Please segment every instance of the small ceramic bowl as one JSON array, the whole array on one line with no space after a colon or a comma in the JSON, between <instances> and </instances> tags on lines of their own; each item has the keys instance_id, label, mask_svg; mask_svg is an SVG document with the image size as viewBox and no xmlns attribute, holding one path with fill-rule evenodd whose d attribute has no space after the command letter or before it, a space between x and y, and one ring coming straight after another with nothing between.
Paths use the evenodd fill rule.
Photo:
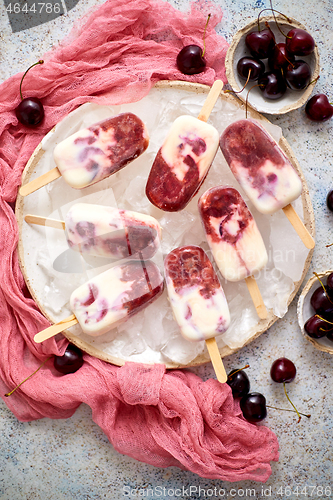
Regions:
<instances>
[{"instance_id":1,"label":"small ceramic bowl","mask_svg":"<svg viewBox=\"0 0 333 500\"><path fill-rule=\"evenodd\" d=\"M296 109L304 105L310 96L315 85L314 81L319 75L319 55L317 46L316 45L313 53L307 56L296 56L297 60L301 59L308 63L311 69L311 83L306 89L299 91L295 91L288 88L286 92L280 99L274 100L270 100L263 97L261 90L257 87L251 88L257 83L251 80L242 92L237 94L244 102L248 95L248 103L255 109L260 112L274 115L279 114L283 114ZM256 18L236 33L228 50L226 56L225 64L228 81L234 91L240 91L245 84L245 80L239 77L237 71L237 66L238 62L242 57L251 55L245 44L245 40L246 36L249 32L258 30L258 22ZM276 19L283 33L287 34L290 29L295 28L300 28L308 31L301 23L289 17L290 23L282 15L275 15ZM260 17L260 29L266 28L265 23L268 22L270 28L275 35L276 43L284 42L285 38L277 27L273 16ZM267 72L268 70L267 59L263 60Z\"/></svg>"},{"instance_id":2,"label":"small ceramic bowl","mask_svg":"<svg viewBox=\"0 0 333 500\"><path fill-rule=\"evenodd\" d=\"M317 277L313 276L307 283L304 288L299 298L298 303L297 310L298 322L301 329L302 333L307 340L317 349L330 354L333 354L333 343L325 337L318 339L313 339L306 333L304 329L304 325L309 318L315 314L314 310L310 303L311 297L314 291L321 285ZM321 273L317 273L322 283L326 286L327 278L333 271L329 270Z\"/></svg>"}]
</instances>

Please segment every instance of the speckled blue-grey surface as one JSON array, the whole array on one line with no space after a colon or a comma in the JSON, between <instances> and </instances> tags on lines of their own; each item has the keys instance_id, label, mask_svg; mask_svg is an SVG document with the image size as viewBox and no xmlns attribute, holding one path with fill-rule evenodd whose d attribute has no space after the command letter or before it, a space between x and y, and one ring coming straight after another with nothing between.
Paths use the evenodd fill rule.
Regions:
<instances>
[{"instance_id":1,"label":"speckled blue-grey surface","mask_svg":"<svg viewBox=\"0 0 333 500\"><path fill-rule=\"evenodd\" d=\"M157 498L258 498L291 499L326 498L333 496L332 437L332 413L333 393L331 389L332 356L314 349L301 335L296 316L297 296L285 317L274 324L269 331L234 355L224 359L227 370L248 363L252 389L264 393L270 404L282 407L287 405L282 386L271 381L269 373L272 360L285 355L295 361L298 371L296 379L288 388L290 395L301 411L311 412L311 419L304 419L298 424L295 414L269 410L266 424L277 434L280 444L280 461L272 464L273 473L265 485L248 481L233 483L202 479L194 474L174 468L159 469L120 455L114 450L99 427L91 421L91 409L83 404L69 420L42 420L29 423L20 423L1 401L0 408L0 500L75 500L136 497ZM333 121L314 123L305 118L304 108L282 116L268 118L274 123L280 125L304 172L314 207L316 223L316 246L307 279L313 272L332 268L333 248L326 248L326 244L333 241L333 215L326 207L326 193L333 187L332 172L333 142L331 138ZM63 16L40 26L12 34L4 6L4 2L0 2L0 77L2 81L30 65L69 32L75 20L81 17L92 6L96 4L96 0L80 0L76 7ZM321 57L321 76L315 92L325 92L332 101L333 91L333 3L329 0L281 0L274 2L276 9L295 18L305 25L315 37ZM235 0L227 2L216 0L224 9L225 17L218 30L230 42L236 31L256 16L261 9L269 7L269 0ZM196 369L197 373L205 379L213 375L210 364ZM187 0L171 1L177 8L185 9L188 4Z\"/></svg>"}]
</instances>

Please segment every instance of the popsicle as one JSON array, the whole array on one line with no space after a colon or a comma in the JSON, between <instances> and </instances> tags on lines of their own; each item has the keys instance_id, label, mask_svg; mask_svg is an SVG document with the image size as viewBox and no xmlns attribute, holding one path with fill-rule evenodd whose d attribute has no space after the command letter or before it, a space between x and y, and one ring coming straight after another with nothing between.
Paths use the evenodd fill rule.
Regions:
<instances>
[{"instance_id":1,"label":"popsicle","mask_svg":"<svg viewBox=\"0 0 333 500\"><path fill-rule=\"evenodd\" d=\"M25 222L65 229L67 242L70 248L84 254L117 259L121 259L139 253L141 258L146 259L153 257L159 247L161 229L157 220L151 216L127 210L121 210L113 207L84 203L75 203L66 214L65 221L55 220L29 214L25 216Z\"/></svg>"},{"instance_id":2,"label":"popsicle","mask_svg":"<svg viewBox=\"0 0 333 500\"><path fill-rule=\"evenodd\" d=\"M209 259L203 249L197 246L189 245L174 249L167 256L164 263L166 284L171 306L177 323L184 338L190 341L198 341L205 340L219 382L225 382L227 378L218 348L216 343L215 336L223 334L228 328L230 324L230 314L225 295L217 276Z\"/></svg>"},{"instance_id":3,"label":"popsicle","mask_svg":"<svg viewBox=\"0 0 333 500\"><path fill-rule=\"evenodd\" d=\"M80 189L87 187L117 172L143 153L148 148L149 138L145 125L139 117L132 113L122 113L95 124L87 128L80 130L62 141L54 149L55 168L34 180L22 186L19 191L22 196L26 196L59 177L63 176L64 180L73 188Z\"/></svg>"},{"instance_id":4,"label":"popsicle","mask_svg":"<svg viewBox=\"0 0 333 500\"><path fill-rule=\"evenodd\" d=\"M213 85L198 118L187 115L179 116L172 125L163 144L159 150L153 163L146 185L146 194L151 203L162 210L172 212L179 211L185 208L200 187L206 176L218 149L219 139L219 133L214 127L206 122L223 87L223 83L218 79Z\"/></svg>"},{"instance_id":5,"label":"popsicle","mask_svg":"<svg viewBox=\"0 0 333 500\"><path fill-rule=\"evenodd\" d=\"M124 264L113 267L95 277L79 287L71 295L69 303L73 314L61 322L51 326L35 335L34 340L39 343L63 331L73 325L79 323L83 332L94 337L101 335L114 328L142 310L159 297L163 290L163 278L157 266L151 261L130 261Z\"/></svg>"},{"instance_id":6,"label":"popsicle","mask_svg":"<svg viewBox=\"0 0 333 500\"><path fill-rule=\"evenodd\" d=\"M302 182L289 160L280 147L259 122L249 119L243 119L230 124L223 132L220 139L220 146L223 154L232 172L243 189L258 211L264 214L272 214L282 208L307 248L312 248L316 244L290 203L298 198L302 191Z\"/></svg>"},{"instance_id":7,"label":"popsicle","mask_svg":"<svg viewBox=\"0 0 333 500\"><path fill-rule=\"evenodd\" d=\"M247 285L258 314L261 319L267 318L267 312L253 274L259 271L266 265L268 258L265 246L255 221L239 192L231 187L217 186L208 190L199 198L198 206L200 215L206 235L207 240L215 261L223 277L230 281L239 281L245 279Z\"/></svg>"}]
</instances>

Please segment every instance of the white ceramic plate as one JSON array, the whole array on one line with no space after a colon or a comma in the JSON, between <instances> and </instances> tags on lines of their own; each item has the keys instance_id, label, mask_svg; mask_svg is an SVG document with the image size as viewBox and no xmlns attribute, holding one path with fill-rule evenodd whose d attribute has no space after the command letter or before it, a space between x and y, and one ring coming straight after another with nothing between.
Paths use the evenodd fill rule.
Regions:
<instances>
[{"instance_id":1,"label":"white ceramic plate","mask_svg":"<svg viewBox=\"0 0 333 500\"><path fill-rule=\"evenodd\" d=\"M310 303L311 297L314 291L321 286L320 282L316 276L313 276L306 284L298 300L297 312L298 316L298 322L301 329L302 333L307 340L317 349L330 354L333 354L333 343L331 342L325 337L318 339L314 339L310 337L307 334L304 329L304 325L309 318L315 314L315 312ZM329 269L328 271L317 273L320 279L325 286L328 279L327 278L333 271Z\"/></svg>"},{"instance_id":2,"label":"white ceramic plate","mask_svg":"<svg viewBox=\"0 0 333 500\"><path fill-rule=\"evenodd\" d=\"M320 68L319 65L319 53L316 45L314 52L307 56L297 56L296 59L301 59L308 63L311 69L312 76L310 85L305 89L301 91L294 91L288 88L283 97L277 100L269 100L264 98L258 87L251 88L258 82L249 82L241 93L237 94L244 102L248 95L248 101L254 109L261 113L274 114L283 114L300 107L306 103L310 96L314 88L315 84L314 80L318 77ZM245 81L238 76L237 69L238 62L242 57L251 55L245 44L246 35L250 32L258 29L257 20L256 18L236 33L227 51L225 64L228 81L234 91L239 91L244 88ZM260 17L260 28L264 30L266 21L275 36L277 43L286 41L277 27L273 16ZM276 18L283 33L287 34L288 31L293 27L299 28L307 30L302 24L291 18L289 24L283 16L277 15ZM267 59L265 59L266 70L268 72ZM251 92L248 91L252 88Z\"/></svg>"},{"instance_id":3,"label":"white ceramic plate","mask_svg":"<svg viewBox=\"0 0 333 500\"><path fill-rule=\"evenodd\" d=\"M151 205L145 195L145 184L154 158L170 126L176 117L182 114L197 116L209 90L208 86L177 82L161 82L143 99L136 103L110 107L86 104L77 109L45 137L26 166L23 176L24 184L54 167L52 154L55 144L71 133L108 116L131 110L142 118L150 134L150 143L146 152L132 163L109 178L81 191L70 188L61 178L26 197L18 196L16 210L20 230L19 251L20 264L29 290L45 316L54 324L72 314L68 305L69 294L82 283L108 266L95 266L77 254L77 272L64 273L54 268L54 261L68 248L62 231L27 224L23 219L27 213L63 219L68 207L77 200L116 206L152 215L158 219L162 227L161 251L154 257L158 266L163 270L163 258L172 249L180 245L197 244L209 252L197 209L197 200L202 193L212 186L221 184L234 186L242 192L219 150L205 181L198 193L181 213L165 213ZM312 253L305 248L282 211L270 216L260 215L242 193L259 226L269 254L269 263L257 278L269 314L266 320L259 320L249 295L245 282L231 283L221 278L231 312L231 326L225 334L216 339L222 356L233 353L268 329L277 319L285 314L308 269ZM183 339L173 318L165 291L159 299L122 326L96 338L84 335L78 325L64 332L67 338L87 352L101 359L119 365L128 360L147 363L161 362L172 368L201 364L210 360L204 342L192 343ZM311 233L314 234L314 216L304 177L292 152L278 127L274 126L255 111L249 109L249 115L260 120L276 138L300 175L303 185L303 194L293 205ZM245 117L244 105L231 94L222 94L208 120L221 132L233 120Z\"/></svg>"}]
</instances>

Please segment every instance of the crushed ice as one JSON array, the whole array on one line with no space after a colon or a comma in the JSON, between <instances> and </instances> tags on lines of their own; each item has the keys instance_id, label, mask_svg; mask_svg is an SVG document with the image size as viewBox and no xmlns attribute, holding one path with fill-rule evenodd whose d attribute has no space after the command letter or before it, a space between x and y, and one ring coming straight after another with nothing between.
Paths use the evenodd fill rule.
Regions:
<instances>
[{"instance_id":1,"label":"crushed ice","mask_svg":"<svg viewBox=\"0 0 333 500\"><path fill-rule=\"evenodd\" d=\"M263 215L255 210L236 182L219 150L208 175L199 192L182 212L174 213L163 212L150 204L145 194L145 186L152 162L170 126L176 117L182 114L198 115L205 98L204 94L174 89L153 89L147 97L136 103L119 106L102 107L95 104L84 104L65 119L43 141L44 155L31 179L40 175L54 166L52 152L56 143L78 130L120 112L130 111L137 114L145 123L150 135L150 145L145 153L119 172L95 185L80 191L72 189L59 179L26 198L24 212L63 220L69 207L76 201L102 204L149 214L158 219L162 227L161 251L153 258L163 272L163 257L176 246L194 244L202 246L211 258L197 210L197 200L204 191L215 185L231 185L239 189L253 214L264 239L269 257L268 265L256 277L267 308L279 318L287 312L289 298L294 288L294 283L300 279L308 253L282 211L270 216ZM81 284L110 266L110 262L85 259L75 252L69 253L64 232L48 227L42 228L24 223L22 232L27 273L35 278L30 280L37 300L51 320L56 322L71 314L68 305L69 294ZM205 350L204 342L190 342L183 339L173 318L166 291L163 295L146 309L115 329L99 337L93 338L83 334L77 324L71 331L88 343L116 358L146 362L170 362L182 365L188 365ZM258 331L258 318L244 282L230 283L220 277L231 310L231 326L223 336L217 338L219 347L227 345L234 350L242 346ZM238 107L237 101L220 99L208 119L221 133L233 121L244 118L244 110ZM281 136L281 128L265 122L263 124L278 142ZM294 204L296 210L302 218L303 205L300 198Z\"/></svg>"}]
</instances>

